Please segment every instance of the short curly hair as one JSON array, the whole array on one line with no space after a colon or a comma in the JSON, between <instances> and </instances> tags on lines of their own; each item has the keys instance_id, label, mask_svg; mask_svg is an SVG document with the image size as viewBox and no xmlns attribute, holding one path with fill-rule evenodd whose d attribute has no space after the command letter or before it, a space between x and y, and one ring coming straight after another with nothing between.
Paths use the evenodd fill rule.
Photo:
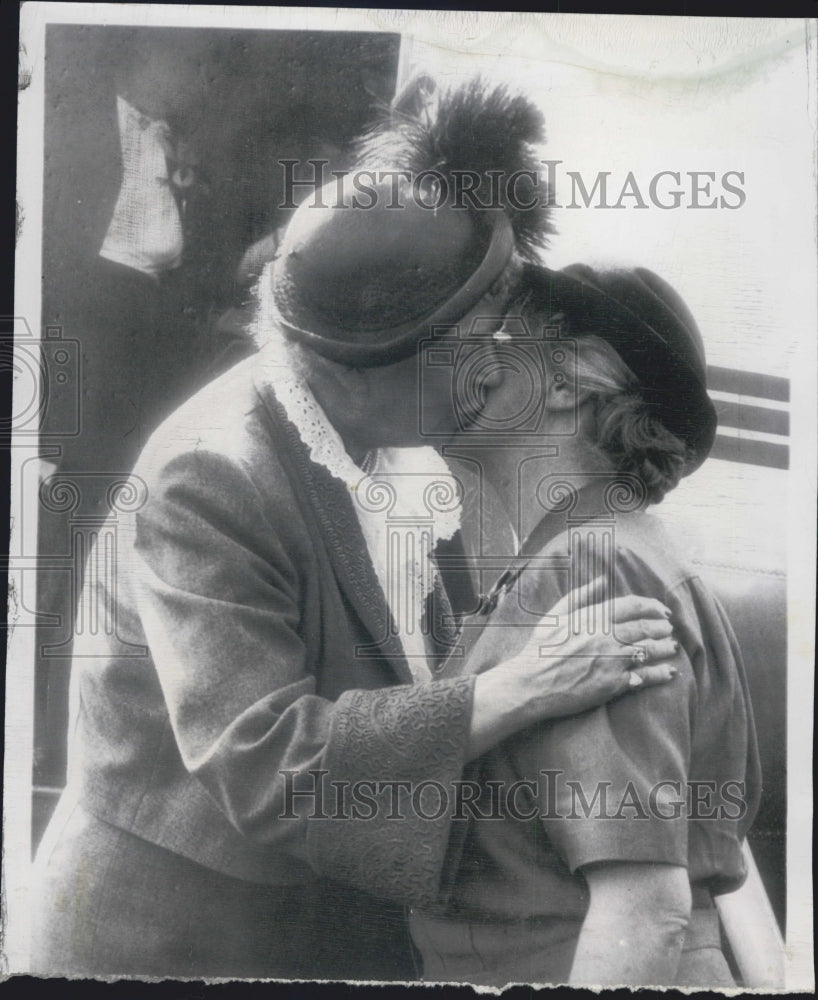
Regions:
<instances>
[{"instance_id":1,"label":"short curly hair","mask_svg":"<svg viewBox=\"0 0 818 1000\"><path fill-rule=\"evenodd\" d=\"M575 377L577 389L586 391L595 405L593 429L589 435L591 444L602 452L617 472L626 472L638 477L645 487L647 502L656 505L678 484L694 457L691 449L665 426L641 394L639 381L617 352L607 341L595 335L577 336Z\"/></svg>"}]
</instances>

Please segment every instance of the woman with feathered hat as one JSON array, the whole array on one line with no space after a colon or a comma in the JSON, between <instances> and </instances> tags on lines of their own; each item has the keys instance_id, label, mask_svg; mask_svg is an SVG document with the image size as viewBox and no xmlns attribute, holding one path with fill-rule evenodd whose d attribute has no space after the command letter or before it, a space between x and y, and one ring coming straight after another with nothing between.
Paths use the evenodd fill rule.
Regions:
<instances>
[{"instance_id":1,"label":"woman with feathered hat","mask_svg":"<svg viewBox=\"0 0 818 1000\"><path fill-rule=\"evenodd\" d=\"M115 578L87 573L81 613L111 625L75 637L67 788L42 842L35 867L32 969L49 974L384 979L415 978L404 907L435 898L447 853L452 817L405 810L396 823L391 797L398 787L452 787L465 763L529 722L586 709L628 689L632 675L647 683L668 679L665 667L635 664L630 644L660 635L650 652L668 655L670 629L659 601L627 598L612 607L622 636L575 635L555 661L542 661L535 645L510 668L438 681L415 614L440 590L421 531L417 535L419 597L408 618L393 595L383 557L388 513L366 486L383 469L416 484L418 467L401 462L405 448L425 455L434 481L444 476L426 433L450 434L457 425L449 371L437 367L423 384L423 429L418 424L418 346L433 325L460 324L502 313L519 268L519 255L542 241L542 211L521 209L523 186L499 210L414 200L412 172L526 170L541 121L529 102L475 86L455 93L422 129L407 117L366 139L358 167L402 172L374 182L374 204L354 206L354 173L297 208L273 267L263 274L258 326L268 345L192 397L156 431L137 465L134 501L99 538L116 539ZM383 785L369 819L350 813L345 794ZM402 517L425 516L426 489L395 497ZM439 510L443 537L456 534L456 510ZM395 184L406 208L389 210Z\"/></svg>"}]
</instances>

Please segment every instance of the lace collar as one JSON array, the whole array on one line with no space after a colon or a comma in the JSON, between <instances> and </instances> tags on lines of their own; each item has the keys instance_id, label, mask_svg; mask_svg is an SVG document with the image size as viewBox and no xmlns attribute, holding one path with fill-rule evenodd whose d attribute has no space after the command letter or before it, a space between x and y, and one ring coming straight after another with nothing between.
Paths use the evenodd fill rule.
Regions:
<instances>
[{"instance_id":1,"label":"lace collar","mask_svg":"<svg viewBox=\"0 0 818 1000\"><path fill-rule=\"evenodd\" d=\"M282 338L267 342L260 355L266 379L309 452L311 461L326 468L332 476L344 483L352 495L356 514L371 512L374 505L373 493L387 485L390 490L387 518L415 519L419 521L433 521L435 540L449 540L460 527L462 490L445 461L432 446L409 448L383 448L378 450L368 473L352 460L341 439L307 384L294 365L286 341Z\"/></svg>"}]
</instances>

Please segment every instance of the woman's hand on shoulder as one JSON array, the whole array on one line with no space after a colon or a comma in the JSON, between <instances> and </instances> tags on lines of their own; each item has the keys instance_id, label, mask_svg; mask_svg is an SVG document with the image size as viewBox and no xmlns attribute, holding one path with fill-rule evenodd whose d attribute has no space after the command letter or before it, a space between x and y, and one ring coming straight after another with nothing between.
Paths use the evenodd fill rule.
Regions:
<instances>
[{"instance_id":1,"label":"woman's hand on shoulder","mask_svg":"<svg viewBox=\"0 0 818 1000\"><path fill-rule=\"evenodd\" d=\"M488 640L477 645L472 670L480 673L476 680L473 732L469 756L476 756L510 734L539 721L576 715L624 694L671 681L677 672L670 662L677 650L668 608L656 599L635 595L599 600L604 585L598 580L563 597L528 635L523 646L504 658L501 652L509 637L500 629L487 625ZM494 662L486 659L491 645L497 647Z\"/></svg>"}]
</instances>

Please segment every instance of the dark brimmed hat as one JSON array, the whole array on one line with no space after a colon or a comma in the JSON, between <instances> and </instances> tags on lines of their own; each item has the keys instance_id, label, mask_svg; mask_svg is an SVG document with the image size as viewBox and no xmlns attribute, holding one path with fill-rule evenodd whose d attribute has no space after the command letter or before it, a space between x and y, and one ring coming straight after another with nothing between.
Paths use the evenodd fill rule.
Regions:
<instances>
[{"instance_id":1,"label":"dark brimmed hat","mask_svg":"<svg viewBox=\"0 0 818 1000\"><path fill-rule=\"evenodd\" d=\"M535 144L544 140L542 113L526 98L477 79L439 95L428 76L400 96L388 116L356 142L356 158L348 174L301 203L290 223L273 270L273 296L284 332L330 360L363 368L393 363L411 355L433 326L457 323L490 292L516 251L522 259L535 260L548 239L550 200L547 185L538 191L538 159Z\"/></svg>"},{"instance_id":2,"label":"dark brimmed hat","mask_svg":"<svg viewBox=\"0 0 818 1000\"><path fill-rule=\"evenodd\" d=\"M707 393L706 368L703 340L694 318L677 292L659 276L645 268L598 270L585 265L578 264L556 271L538 267L526 267L523 282L528 311L552 317L565 316L570 337L594 334L611 344L638 379L642 397L668 429L688 445L694 456L686 472L693 472L706 458L713 444L717 423L716 410Z\"/></svg>"},{"instance_id":3,"label":"dark brimmed hat","mask_svg":"<svg viewBox=\"0 0 818 1000\"><path fill-rule=\"evenodd\" d=\"M318 353L337 362L366 368L393 363L411 355L432 326L458 322L486 295L507 266L515 245L511 223L503 211L470 212L447 202L431 210L409 180L401 177L394 191L391 178L369 186L377 195L371 207L354 207L361 198L348 176L341 187L331 184L299 206L286 233L273 273L275 303L285 332Z\"/></svg>"}]
</instances>

